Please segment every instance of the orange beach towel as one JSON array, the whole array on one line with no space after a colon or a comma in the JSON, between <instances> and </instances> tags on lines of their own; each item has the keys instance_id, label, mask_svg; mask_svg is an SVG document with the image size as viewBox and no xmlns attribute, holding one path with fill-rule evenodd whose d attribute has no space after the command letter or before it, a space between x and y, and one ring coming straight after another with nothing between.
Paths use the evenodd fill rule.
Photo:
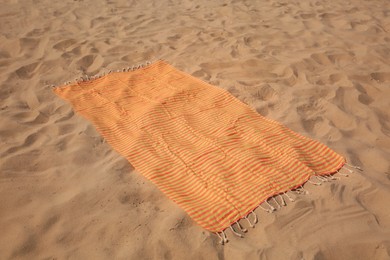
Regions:
<instances>
[{"instance_id":1,"label":"orange beach towel","mask_svg":"<svg viewBox=\"0 0 390 260\"><path fill-rule=\"evenodd\" d=\"M135 169L151 181L171 199L187 212L190 217L204 228L217 234L248 215L262 203L274 196L297 188L314 176L328 175L337 172L345 163L345 159L324 145L294 132L282 125L258 114L250 107L232 96L229 92L200 80L175 68L163 61L157 61L144 67L113 73L86 81L81 81L55 88L54 93L71 103L76 111L94 124L97 129L110 145L133 165Z\"/></svg>"}]
</instances>

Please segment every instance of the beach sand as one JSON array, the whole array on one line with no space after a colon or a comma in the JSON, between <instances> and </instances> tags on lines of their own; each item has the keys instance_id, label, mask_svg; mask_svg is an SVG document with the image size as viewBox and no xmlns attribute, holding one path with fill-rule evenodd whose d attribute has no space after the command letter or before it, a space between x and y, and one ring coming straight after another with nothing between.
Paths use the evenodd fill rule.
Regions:
<instances>
[{"instance_id":1,"label":"beach sand","mask_svg":"<svg viewBox=\"0 0 390 260\"><path fill-rule=\"evenodd\" d=\"M187 1L64 0L56 1L3 0L0 15L0 259L294 259L390 259L390 93L390 1L316 1L276 1ZM199 227L173 202L168 199L104 141L91 123L74 113L70 104L55 96L50 85L59 85L86 74L92 75L162 58L174 66L212 84L228 90L235 96L255 108L260 114L278 121L299 133L324 143L364 170L319 186L305 185L310 194L297 197L296 201L272 214L257 210L260 222L241 239L228 232L230 242L222 247L217 236Z\"/></svg>"}]
</instances>

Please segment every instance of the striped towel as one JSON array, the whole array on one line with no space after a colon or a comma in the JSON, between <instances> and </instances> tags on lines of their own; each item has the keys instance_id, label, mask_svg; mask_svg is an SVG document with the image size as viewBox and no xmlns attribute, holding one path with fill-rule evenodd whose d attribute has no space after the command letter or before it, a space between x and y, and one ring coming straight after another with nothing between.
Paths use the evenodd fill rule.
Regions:
<instances>
[{"instance_id":1,"label":"striped towel","mask_svg":"<svg viewBox=\"0 0 390 260\"><path fill-rule=\"evenodd\" d=\"M267 199L299 187L313 176L320 176L335 173L345 164L345 159L324 145L301 135L270 119L265 118L221 88L215 87L177 69L163 61L159 61L136 69L128 69L92 79L80 81L55 88L54 93L72 104L75 110L94 124L98 131L112 147L129 161L135 169L151 181L171 199L187 212L190 217L204 228L218 234L249 214Z\"/></svg>"}]
</instances>

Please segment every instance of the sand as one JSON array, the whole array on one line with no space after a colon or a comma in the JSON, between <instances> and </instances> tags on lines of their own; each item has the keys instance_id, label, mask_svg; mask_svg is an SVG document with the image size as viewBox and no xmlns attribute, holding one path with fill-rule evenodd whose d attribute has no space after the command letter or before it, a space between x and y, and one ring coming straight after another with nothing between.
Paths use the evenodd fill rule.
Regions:
<instances>
[{"instance_id":1,"label":"sand","mask_svg":"<svg viewBox=\"0 0 390 260\"><path fill-rule=\"evenodd\" d=\"M191 1L187 0L167 1L93 1L3 0L0 14L0 259L318 259L390 259L390 251L390 42L390 1L316 1L276 1ZM365 170L319 186L305 185L310 195L300 196L286 207L272 214L256 210L261 222L241 240L228 232L230 242L224 246L219 245L217 237L196 225L184 212L134 169L102 139L90 122L74 113L71 106L53 94L50 84L58 85L83 75L92 75L112 69L118 69L155 59L163 59L178 68L206 81L226 89L263 115L281 122L295 131L324 143Z\"/></svg>"}]
</instances>

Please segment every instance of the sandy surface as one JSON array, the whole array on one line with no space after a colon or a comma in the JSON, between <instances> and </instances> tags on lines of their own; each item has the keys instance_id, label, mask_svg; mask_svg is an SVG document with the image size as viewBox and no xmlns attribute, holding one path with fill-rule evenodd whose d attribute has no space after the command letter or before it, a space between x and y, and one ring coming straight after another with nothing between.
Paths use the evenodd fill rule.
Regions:
<instances>
[{"instance_id":1,"label":"sandy surface","mask_svg":"<svg viewBox=\"0 0 390 260\"><path fill-rule=\"evenodd\" d=\"M278 259L390 259L390 77L390 1L319 1L315 0L301 1L186 1L130 1L11 0L2 2L0 15L0 259ZM294 130L324 143L347 158L351 163L363 167L364 171L318 187L307 185L310 195L302 196L273 215L257 210L261 222L242 239L235 237L228 231L230 242L224 246L219 245L217 237L200 228L179 208L136 171L105 143L90 123L73 112L71 106L54 95L48 84L57 85L85 74L92 75L110 69L117 69L148 60L163 59L180 69L228 90L237 97L256 108L259 113L283 123Z\"/></svg>"}]
</instances>

